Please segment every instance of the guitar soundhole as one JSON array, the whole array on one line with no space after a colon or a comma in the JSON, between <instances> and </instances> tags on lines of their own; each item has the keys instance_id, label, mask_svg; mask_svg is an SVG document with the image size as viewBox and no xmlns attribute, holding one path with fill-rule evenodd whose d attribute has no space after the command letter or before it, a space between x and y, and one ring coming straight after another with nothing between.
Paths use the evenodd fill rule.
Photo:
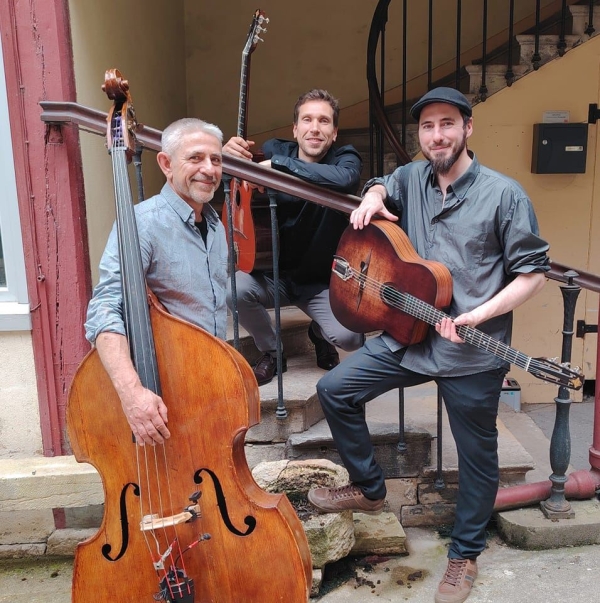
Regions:
<instances>
[{"instance_id":1,"label":"guitar soundhole","mask_svg":"<svg viewBox=\"0 0 600 603\"><path fill-rule=\"evenodd\" d=\"M399 292L397 290L393 285L389 284L382 284L380 291L380 295L383 302L388 305L395 308L399 308L398 297Z\"/></svg>"}]
</instances>

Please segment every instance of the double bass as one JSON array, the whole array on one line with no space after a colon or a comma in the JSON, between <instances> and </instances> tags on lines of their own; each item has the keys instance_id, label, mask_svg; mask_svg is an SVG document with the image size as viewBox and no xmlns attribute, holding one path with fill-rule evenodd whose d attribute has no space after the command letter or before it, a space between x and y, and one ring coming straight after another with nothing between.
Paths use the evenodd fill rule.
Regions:
<instances>
[{"instance_id":1,"label":"double bass","mask_svg":"<svg viewBox=\"0 0 600 603\"><path fill-rule=\"evenodd\" d=\"M132 359L143 385L162 397L169 409L170 438L161 445L139 446L135 443L117 395L95 349L88 354L76 372L69 393L67 411L68 434L77 461L93 464L101 476L105 495L104 517L98 533L77 547L73 568L72 603L153 603L307 603L312 573L310 553L302 525L285 495L264 492L253 479L244 454L245 431L259 421L260 403L258 389L250 366L236 350L206 332L166 313L145 285L127 167L134 146L135 117L127 83L116 69L107 72L104 89L114 103L108 118L108 144L113 166L126 328Z\"/></svg>"},{"instance_id":2,"label":"double bass","mask_svg":"<svg viewBox=\"0 0 600 603\"><path fill-rule=\"evenodd\" d=\"M222 212L222 221L226 226L226 232L229 239L228 221L230 212L233 229L232 242L229 247L233 250L236 269L245 272L268 269L272 264L272 242L269 202L267 196L252 188L248 182L234 178L231 183L230 202L224 204ZM238 115L237 136L246 140L247 132L250 66L251 56L260 40L260 35L267 30L262 26L270 22L263 10L257 9L253 17L242 53ZM263 154L256 154L253 160L260 160Z\"/></svg>"}]
</instances>

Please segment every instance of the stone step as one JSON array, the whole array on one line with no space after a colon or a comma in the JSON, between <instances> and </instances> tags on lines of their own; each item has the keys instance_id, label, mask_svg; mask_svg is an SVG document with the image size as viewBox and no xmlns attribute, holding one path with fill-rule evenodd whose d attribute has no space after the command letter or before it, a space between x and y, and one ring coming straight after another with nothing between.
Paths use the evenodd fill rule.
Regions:
<instances>
[{"instance_id":1,"label":"stone step","mask_svg":"<svg viewBox=\"0 0 600 603\"><path fill-rule=\"evenodd\" d=\"M584 38L592 37L596 35L600 32L600 6L596 1L594 8L593 19L591 24L594 30L591 34L587 34L589 22L589 5L587 4L570 5L569 7L572 17L572 34L578 35Z\"/></svg>"},{"instance_id":2,"label":"stone step","mask_svg":"<svg viewBox=\"0 0 600 603\"><path fill-rule=\"evenodd\" d=\"M549 35L539 35L539 45L540 65L544 64L558 57L559 53L558 48L559 36L554 33ZM526 65L531 68L532 66L532 59L535 49L535 36L531 34L524 34L522 35L517 35L516 38L520 46L520 61L522 65ZM584 40L580 34L570 34L565 36L565 52L579 45Z\"/></svg>"},{"instance_id":3,"label":"stone step","mask_svg":"<svg viewBox=\"0 0 600 603\"><path fill-rule=\"evenodd\" d=\"M487 91L486 96L490 96L507 86L506 75L507 69L507 65L501 65L493 64L491 65L486 65L486 83ZM482 64L468 65L465 68L469 76L469 90L470 94L480 96L480 89L482 82ZM518 79L533 69L532 67L525 65L515 65L513 68L514 80Z\"/></svg>"}]
</instances>

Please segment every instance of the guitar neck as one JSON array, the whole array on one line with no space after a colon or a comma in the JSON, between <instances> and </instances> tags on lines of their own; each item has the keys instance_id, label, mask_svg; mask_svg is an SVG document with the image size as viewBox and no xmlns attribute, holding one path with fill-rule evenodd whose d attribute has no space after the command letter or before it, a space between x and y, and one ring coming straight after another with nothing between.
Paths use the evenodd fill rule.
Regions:
<instances>
[{"instance_id":1,"label":"guitar neck","mask_svg":"<svg viewBox=\"0 0 600 603\"><path fill-rule=\"evenodd\" d=\"M497 340L477 329L466 325L456 325L457 334L466 342L478 348L486 351L527 371L533 358ZM444 318L451 318L447 314L409 294L397 292L395 289L395 294L400 296L399 309L431 325L436 325Z\"/></svg>"},{"instance_id":2,"label":"guitar neck","mask_svg":"<svg viewBox=\"0 0 600 603\"><path fill-rule=\"evenodd\" d=\"M242 61L240 83L239 103L238 114L237 136L242 138L245 140L247 137L247 102L249 89L250 53L244 52L243 54Z\"/></svg>"}]
</instances>

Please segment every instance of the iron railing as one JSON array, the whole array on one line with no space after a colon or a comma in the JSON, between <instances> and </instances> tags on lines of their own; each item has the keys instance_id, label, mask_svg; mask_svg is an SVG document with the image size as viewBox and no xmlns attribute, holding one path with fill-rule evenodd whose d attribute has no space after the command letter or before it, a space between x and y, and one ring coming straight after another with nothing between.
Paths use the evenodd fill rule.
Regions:
<instances>
[{"instance_id":1,"label":"iron railing","mask_svg":"<svg viewBox=\"0 0 600 603\"><path fill-rule=\"evenodd\" d=\"M248 161L223 155L223 171L230 176L251 182L274 191L281 191L348 214L361 202L358 197L331 191ZM561 507L564 496L565 471L569 464L570 448L568 421L568 393L561 388L557 397L557 416L555 430L556 436L552 438L550 451L553 473L551 477L553 485L553 508ZM106 132L106 113L71 102L60 102L42 101L42 120L49 124L71 123L86 131L103 136ZM569 290L582 288L600 293L600 276L577 270L552 260L550 272L546 274L550 279L566 284ZM136 134L140 149L159 150L161 131L142 125ZM572 318L575 304L565 298L565 315L563 333L568 342L563 344L563 359L570 359L572 338ZM590 451L590 461L593 471L600 474L600 420L598 420L598 432L594 437L594 443ZM443 487L441 449L441 400L438 396L438 465L436 487ZM281 379L279 389L278 418L287 417L282 399ZM401 409L399 452L406 450L403 440L404 415ZM596 415L600 418L600 388L597 386L595 399ZM597 356L597 365L600 365L600 352Z\"/></svg>"}]
</instances>

